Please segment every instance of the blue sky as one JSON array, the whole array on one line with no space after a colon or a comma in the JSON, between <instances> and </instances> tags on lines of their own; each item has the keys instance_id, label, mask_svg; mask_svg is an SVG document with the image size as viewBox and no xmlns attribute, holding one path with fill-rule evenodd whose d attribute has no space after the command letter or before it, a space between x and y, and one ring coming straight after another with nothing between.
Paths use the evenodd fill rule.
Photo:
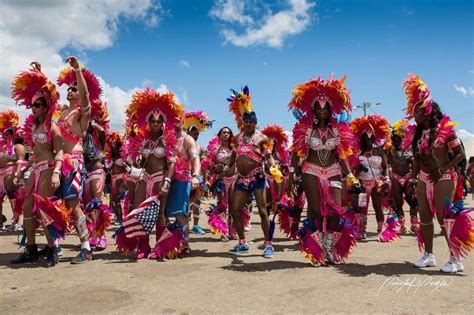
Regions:
<instances>
[{"instance_id":1,"label":"blue sky","mask_svg":"<svg viewBox=\"0 0 474 315\"><path fill-rule=\"evenodd\" d=\"M474 19L473 1L336 1L322 0L313 5L313 1L297 0L257 1L230 1L236 11L222 11L228 0L208 1L162 0L157 11L158 20L150 23L148 15L135 18L117 18L111 44L104 47L65 45L58 51L62 57L70 53L78 53L89 67L111 86L127 91L146 85L157 87L162 84L177 94L188 110L204 110L216 121L214 130L203 135L202 142L209 139L223 125L236 126L228 111L226 98L230 88L239 88L245 84L249 85L261 128L268 123L280 123L290 130L295 120L286 110L293 86L320 75L326 78L332 72L338 77L347 74L346 84L351 91L352 105L359 105L366 101L383 103L372 111L383 115L391 121L403 118L402 109L405 105L401 82L409 72L418 73L428 85L445 112L460 123L460 127L474 134L474 61L473 57ZM249 29L262 32L262 26L273 17L277 23L282 22L281 28L276 28L284 34L277 38L265 34L259 39L246 38L244 32ZM289 26L278 19L278 12L294 14ZM308 6L304 10L293 7L291 2ZM113 126L121 125L121 120L113 116ZM360 116L363 111L357 110L352 116Z\"/></svg>"}]
</instances>

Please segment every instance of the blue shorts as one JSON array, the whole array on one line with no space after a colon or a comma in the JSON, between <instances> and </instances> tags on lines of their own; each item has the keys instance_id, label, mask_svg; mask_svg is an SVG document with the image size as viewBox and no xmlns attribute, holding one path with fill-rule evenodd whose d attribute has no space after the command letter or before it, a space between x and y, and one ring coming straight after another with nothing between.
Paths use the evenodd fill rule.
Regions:
<instances>
[{"instance_id":1,"label":"blue shorts","mask_svg":"<svg viewBox=\"0 0 474 315\"><path fill-rule=\"evenodd\" d=\"M166 207L165 212L167 217L175 217L180 215L187 216L189 212L189 200L191 189L191 182L177 180L173 178L170 188L170 192L167 198Z\"/></svg>"}]
</instances>

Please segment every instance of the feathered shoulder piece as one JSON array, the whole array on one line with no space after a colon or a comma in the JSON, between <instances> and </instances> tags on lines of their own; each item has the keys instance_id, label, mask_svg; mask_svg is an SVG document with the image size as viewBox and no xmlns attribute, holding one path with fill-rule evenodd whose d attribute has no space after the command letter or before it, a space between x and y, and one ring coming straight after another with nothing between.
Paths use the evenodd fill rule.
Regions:
<instances>
[{"instance_id":1,"label":"feathered shoulder piece","mask_svg":"<svg viewBox=\"0 0 474 315\"><path fill-rule=\"evenodd\" d=\"M351 120L350 127L355 137L358 142L363 133L372 134L375 136L375 145L379 146L390 140L390 133L389 124L388 120L384 118L379 115L369 115L361 117Z\"/></svg>"},{"instance_id":2,"label":"feathered shoulder piece","mask_svg":"<svg viewBox=\"0 0 474 315\"><path fill-rule=\"evenodd\" d=\"M242 116L246 112L251 112L252 110L251 98L248 86L244 86L240 93L233 89L231 89L232 94L226 99L229 101L229 111L233 113L239 130L242 130L243 126Z\"/></svg>"},{"instance_id":3,"label":"feathered shoulder piece","mask_svg":"<svg viewBox=\"0 0 474 315\"><path fill-rule=\"evenodd\" d=\"M415 109L416 105L420 103L421 108L423 108L425 115L429 115L432 110L432 102L430 89L428 87L421 79L418 75L414 74L409 74L407 78L403 83L404 90L406 95L407 102L407 106L405 109L406 116L410 119L415 116Z\"/></svg>"},{"instance_id":4,"label":"feathered shoulder piece","mask_svg":"<svg viewBox=\"0 0 474 315\"><path fill-rule=\"evenodd\" d=\"M268 137L270 141L270 145L269 149L273 149L274 146L278 156L281 163L285 164L289 164L290 158L288 148L288 137L283 127L278 125L269 125L261 130L261 133Z\"/></svg>"},{"instance_id":5,"label":"feathered shoulder piece","mask_svg":"<svg viewBox=\"0 0 474 315\"><path fill-rule=\"evenodd\" d=\"M447 144L447 139L456 134L454 128L459 124L451 121L449 116L445 115L444 115L442 119L440 121L437 129L435 138L433 144L433 146L438 147L444 145L442 144Z\"/></svg>"},{"instance_id":6,"label":"feathered shoulder piece","mask_svg":"<svg viewBox=\"0 0 474 315\"><path fill-rule=\"evenodd\" d=\"M205 112L201 111L196 111L192 112L186 112L184 115L184 129L188 131L191 127L195 127L198 128L199 132L202 132L209 128L212 128L212 125L213 121L209 120L208 116Z\"/></svg>"},{"instance_id":7,"label":"feathered shoulder piece","mask_svg":"<svg viewBox=\"0 0 474 315\"><path fill-rule=\"evenodd\" d=\"M314 104L317 100L320 104L325 104L329 102L331 111L333 115L339 115L344 111L350 114L352 107L349 92L344 84L346 77L345 75L340 79L334 79L332 75L327 81L318 77L303 84L297 85L293 91L293 97L289 104L289 110L293 110L293 112L302 113L297 115L297 117L308 116L312 120L314 115L313 111Z\"/></svg>"},{"instance_id":8,"label":"feathered shoulder piece","mask_svg":"<svg viewBox=\"0 0 474 315\"><path fill-rule=\"evenodd\" d=\"M81 71L85 80L87 87L89 95L89 101L92 102L99 99L102 92L102 89L99 82L98 78L89 70L81 66ZM77 84L76 74L74 69L68 65L60 71L59 75L57 79L57 84L61 87L64 83L68 86L73 86Z\"/></svg>"}]
</instances>

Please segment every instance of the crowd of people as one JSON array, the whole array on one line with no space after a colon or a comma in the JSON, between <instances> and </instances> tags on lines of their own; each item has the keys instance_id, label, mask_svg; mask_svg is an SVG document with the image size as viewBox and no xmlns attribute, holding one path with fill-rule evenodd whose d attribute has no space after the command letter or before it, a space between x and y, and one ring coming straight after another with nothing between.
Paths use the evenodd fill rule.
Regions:
<instances>
[{"instance_id":1,"label":"crowd of people","mask_svg":"<svg viewBox=\"0 0 474 315\"><path fill-rule=\"evenodd\" d=\"M12 97L18 105L31 109L31 113L21 125L18 113L9 109L0 112L0 203L7 195L13 210L12 225L23 223L22 252L11 264L29 263L43 257L45 266L53 267L60 261L62 239L75 233L80 241L80 252L70 262L78 265L92 259L94 250L103 250L108 246L107 233L114 223L113 238L118 250L137 259L170 259L187 256L191 251L189 233L206 234L200 225L201 211L206 210L208 224L217 241L236 242L228 253L239 255L249 252L248 232L253 203L257 207L264 239L263 257L272 258L276 254L272 242L276 221L284 235L299 243L300 250L312 265L344 264L357 242L367 239L368 211L370 200L375 211L378 241L390 243L406 232L416 234L422 257L413 264L419 268L437 266L433 252L434 222L436 218L448 245L449 261L439 270L446 273L463 272L462 260L474 246L473 210L465 207L463 185L474 169L471 164L467 171L464 149L455 131L455 125L432 98L430 90L418 75L410 74L403 83L407 104L404 119L392 123L378 114L351 119L352 104L344 78L317 78L296 86L288 108L296 120L291 138L282 126L275 124L257 128L257 115L253 108L249 87L233 90L228 98L229 110L235 117L236 127L222 126L206 148L198 143L199 134L212 127L214 122L204 111L186 112L171 92L161 93L149 87L135 92L130 103L125 105L126 120L123 132L111 131L107 105L101 98L101 88L95 74L80 65L76 57L70 57L55 83L48 79L37 61L14 78L11 87ZM36 230L41 227L48 245L39 250L36 240ZM57 85L67 85L67 104L61 104ZM215 201L209 208L202 209L201 200L206 196ZM409 206L410 226L406 224L404 203ZM0 208L0 225L7 221ZM154 244L150 242L150 235L155 232Z\"/></svg>"}]
</instances>

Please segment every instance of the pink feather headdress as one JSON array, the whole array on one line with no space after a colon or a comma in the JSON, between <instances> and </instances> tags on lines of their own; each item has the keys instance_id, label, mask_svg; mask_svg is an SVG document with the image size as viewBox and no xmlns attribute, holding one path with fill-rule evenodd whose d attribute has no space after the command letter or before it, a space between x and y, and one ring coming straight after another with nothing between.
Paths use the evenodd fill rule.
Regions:
<instances>
[{"instance_id":1,"label":"pink feather headdress","mask_svg":"<svg viewBox=\"0 0 474 315\"><path fill-rule=\"evenodd\" d=\"M405 112L408 119L414 118L417 104L424 110L425 115L429 115L432 110L432 102L430 89L428 87L421 79L420 77L414 74L409 74L407 78L403 83L403 85L406 95L407 103L407 107L405 108Z\"/></svg>"},{"instance_id":2,"label":"pink feather headdress","mask_svg":"<svg viewBox=\"0 0 474 315\"><path fill-rule=\"evenodd\" d=\"M35 101L40 98L44 98L48 107L48 111L44 122L48 141L52 141L51 126L52 120L59 117L59 112L57 112L57 108L59 99L59 93L57 90L56 85L45 76L41 71L41 65L38 63L32 63L31 68L18 74L14 79L11 85L11 94L16 103L30 108ZM32 114L27 117L21 129L21 132L27 144L33 147L32 135L33 129L35 126L35 120Z\"/></svg>"},{"instance_id":3,"label":"pink feather headdress","mask_svg":"<svg viewBox=\"0 0 474 315\"><path fill-rule=\"evenodd\" d=\"M375 145L381 145L390 140L390 133L389 124L388 120L384 118L379 115L368 115L352 120L350 124L350 127L357 140L365 133L372 133L375 137Z\"/></svg>"},{"instance_id":4,"label":"pink feather headdress","mask_svg":"<svg viewBox=\"0 0 474 315\"><path fill-rule=\"evenodd\" d=\"M348 113L351 112L352 108L349 92L344 85L346 78L345 74L341 79L334 79L332 74L329 79L325 80L318 77L305 83L296 86L293 92L293 97L288 106L290 110L293 109L301 112L312 120L314 115L313 112L314 102L319 101L322 105L329 101L331 113L337 115L345 111Z\"/></svg>"},{"instance_id":5,"label":"pink feather headdress","mask_svg":"<svg viewBox=\"0 0 474 315\"><path fill-rule=\"evenodd\" d=\"M98 80L96 76L89 70L85 68L81 67L81 71L85 79L89 95L89 101L92 102L95 100L99 99L102 92L102 89ZM60 71L59 75L57 79L57 83L60 87L64 84L70 86L76 85L77 80L75 70L68 65Z\"/></svg>"},{"instance_id":6,"label":"pink feather headdress","mask_svg":"<svg viewBox=\"0 0 474 315\"><path fill-rule=\"evenodd\" d=\"M272 147L274 146L280 160L284 164L288 164L289 166L290 158L288 148L288 137L283 127L278 125L267 125L261 132L269 138L272 143Z\"/></svg>"}]
</instances>

